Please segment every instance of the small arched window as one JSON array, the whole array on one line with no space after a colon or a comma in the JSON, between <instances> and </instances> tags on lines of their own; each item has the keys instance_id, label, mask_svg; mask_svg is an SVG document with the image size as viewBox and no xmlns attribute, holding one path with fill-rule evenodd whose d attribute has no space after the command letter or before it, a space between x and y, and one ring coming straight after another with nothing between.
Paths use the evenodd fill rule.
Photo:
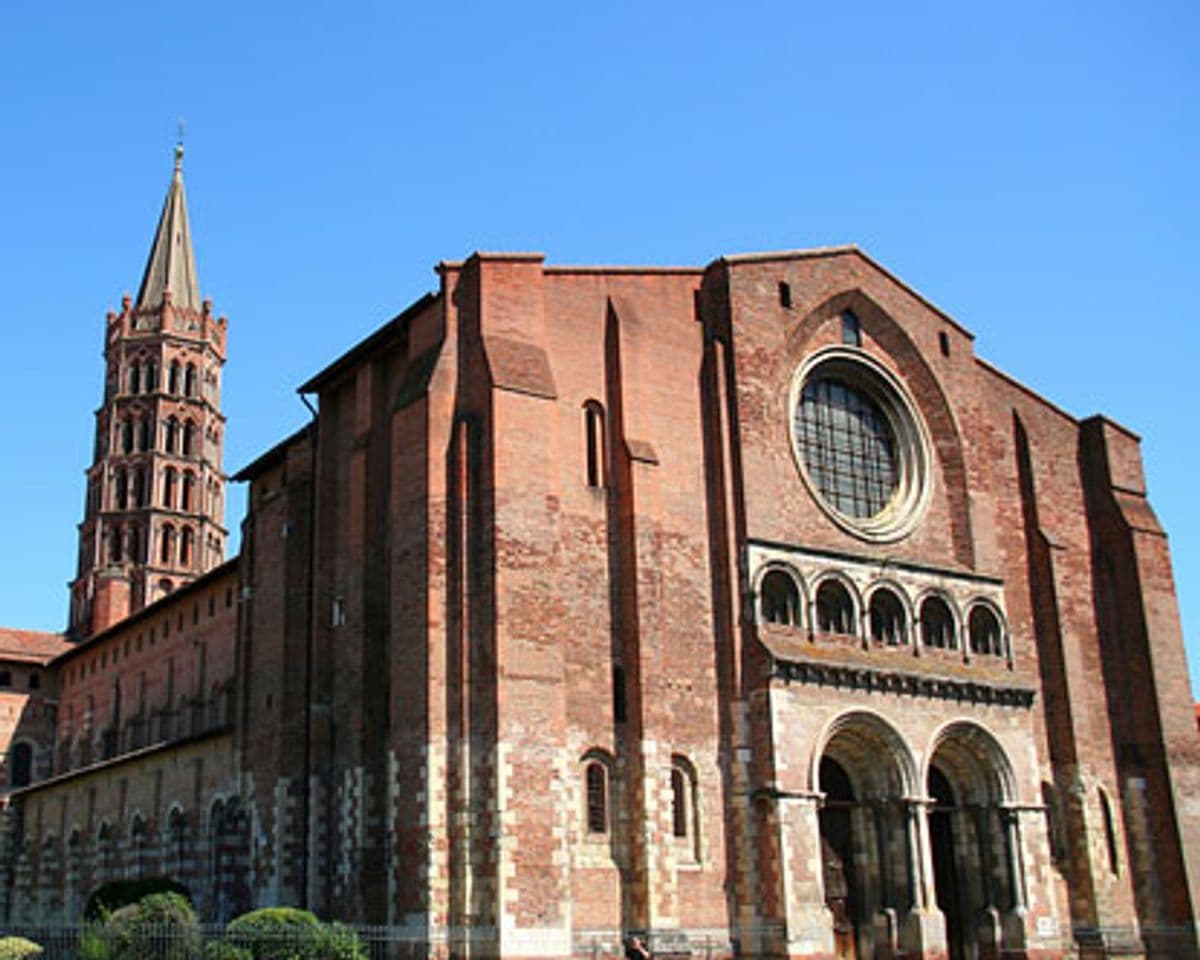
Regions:
<instances>
[{"instance_id":1,"label":"small arched window","mask_svg":"<svg viewBox=\"0 0 1200 960\"><path fill-rule=\"evenodd\" d=\"M173 508L174 504L176 476L176 472L173 468L167 467L164 472L163 483L163 493L162 497L164 507Z\"/></svg>"},{"instance_id":2,"label":"small arched window","mask_svg":"<svg viewBox=\"0 0 1200 960\"><path fill-rule=\"evenodd\" d=\"M131 394L136 394L140 392L140 385L141 381L140 372L140 368L139 363L135 362L130 366L128 378L128 392Z\"/></svg>"},{"instance_id":3,"label":"small arched window","mask_svg":"<svg viewBox=\"0 0 1200 960\"><path fill-rule=\"evenodd\" d=\"M191 456L194 452L196 427L192 421L188 420L184 425L182 435L182 447L181 451L183 456Z\"/></svg>"},{"instance_id":4,"label":"small arched window","mask_svg":"<svg viewBox=\"0 0 1200 960\"><path fill-rule=\"evenodd\" d=\"M123 557L122 542L122 532L120 526L114 526L109 532L109 561L112 563L120 563Z\"/></svg>"},{"instance_id":5,"label":"small arched window","mask_svg":"<svg viewBox=\"0 0 1200 960\"><path fill-rule=\"evenodd\" d=\"M122 469L118 469L115 474L115 499L117 509L123 510L127 508L128 504L128 486L127 473Z\"/></svg>"},{"instance_id":6,"label":"small arched window","mask_svg":"<svg viewBox=\"0 0 1200 960\"><path fill-rule=\"evenodd\" d=\"M181 492L181 509L189 512L192 508L194 483L194 475L189 471L185 471L182 477Z\"/></svg>"},{"instance_id":7,"label":"small arched window","mask_svg":"<svg viewBox=\"0 0 1200 960\"><path fill-rule=\"evenodd\" d=\"M172 525L168 524L162 528L160 539L160 563L167 564L171 562L174 552L175 530Z\"/></svg>"},{"instance_id":8,"label":"small arched window","mask_svg":"<svg viewBox=\"0 0 1200 960\"><path fill-rule=\"evenodd\" d=\"M588 487L601 488L605 486L605 456L606 450L605 441L603 408L596 400L589 400L584 406L584 420L586 467L586 482Z\"/></svg>"},{"instance_id":9,"label":"small arched window","mask_svg":"<svg viewBox=\"0 0 1200 960\"><path fill-rule=\"evenodd\" d=\"M169 849L172 870L178 875L184 868L187 851L187 824L186 817L181 809L173 806L168 818Z\"/></svg>"},{"instance_id":10,"label":"small arched window","mask_svg":"<svg viewBox=\"0 0 1200 960\"><path fill-rule=\"evenodd\" d=\"M174 396L179 393L180 366L177 361L172 361L168 369L167 391Z\"/></svg>"},{"instance_id":11,"label":"small arched window","mask_svg":"<svg viewBox=\"0 0 1200 960\"><path fill-rule=\"evenodd\" d=\"M760 589L760 608L763 622L787 625L799 625L800 596L796 584L792 577L782 570L775 569L767 572L762 579Z\"/></svg>"},{"instance_id":12,"label":"small arched window","mask_svg":"<svg viewBox=\"0 0 1200 960\"><path fill-rule=\"evenodd\" d=\"M862 346L861 326L858 318L851 310L846 310L841 315L842 339L843 344L858 347Z\"/></svg>"},{"instance_id":13,"label":"small arched window","mask_svg":"<svg viewBox=\"0 0 1200 960\"><path fill-rule=\"evenodd\" d=\"M981 604L971 610L968 623L970 649L973 654L1002 656L1004 652L1000 624L998 618L990 608Z\"/></svg>"},{"instance_id":14,"label":"small arched window","mask_svg":"<svg viewBox=\"0 0 1200 960\"><path fill-rule=\"evenodd\" d=\"M133 498L135 506L139 507L146 506L148 502L148 486L146 480L145 468L137 467L132 470L132 476Z\"/></svg>"},{"instance_id":15,"label":"small arched window","mask_svg":"<svg viewBox=\"0 0 1200 960\"><path fill-rule=\"evenodd\" d=\"M180 542L180 564L186 567L191 565L193 556L194 534L190 527L185 527L181 529Z\"/></svg>"},{"instance_id":16,"label":"small arched window","mask_svg":"<svg viewBox=\"0 0 1200 960\"><path fill-rule=\"evenodd\" d=\"M188 397L194 397L196 394L196 367L190 362L186 367L184 377L184 394Z\"/></svg>"},{"instance_id":17,"label":"small arched window","mask_svg":"<svg viewBox=\"0 0 1200 960\"><path fill-rule=\"evenodd\" d=\"M133 452L134 444L134 435L133 426L130 420L124 419L121 423L121 446L122 452L127 454Z\"/></svg>"},{"instance_id":18,"label":"small arched window","mask_svg":"<svg viewBox=\"0 0 1200 960\"><path fill-rule=\"evenodd\" d=\"M587 830L593 834L604 834L608 832L607 772L604 764L596 760L587 763L585 775Z\"/></svg>"},{"instance_id":19,"label":"small arched window","mask_svg":"<svg viewBox=\"0 0 1200 960\"><path fill-rule=\"evenodd\" d=\"M33 753L31 745L22 741L14 745L10 753L9 785L14 788L25 786L31 783L32 777Z\"/></svg>"},{"instance_id":20,"label":"small arched window","mask_svg":"<svg viewBox=\"0 0 1200 960\"><path fill-rule=\"evenodd\" d=\"M926 647L941 649L953 649L957 646L954 634L954 621L947 603L938 596L930 596L925 599L921 606L920 613L922 645Z\"/></svg>"},{"instance_id":21,"label":"small arched window","mask_svg":"<svg viewBox=\"0 0 1200 960\"><path fill-rule=\"evenodd\" d=\"M139 421L139 438L138 449L142 451L148 451L152 449L153 424L149 416Z\"/></svg>"},{"instance_id":22,"label":"small arched window","mask_svg":"<svg viewBox=\"0 0 1200 960\"><path fill-rule=\"evenodd\" d=\"M871 636L875 642L893 646L907 644L906 617L903 605L894 592L885 588L877 588L872 595L869 608Z\"/></svg>"},{"instance_id":23,"label":"small arched window","mask_svg":"<svg viewBox=\"0 0 1200 960\"><path fill-rule=\"evenodd\" d=\"M148 361L144 367L144 387L147 392L152 392L158 388L157 364L153 361Z\"/></svg>"},{"instance_id":24,"label":"small arched window","mask_svg":"<svg viewBox=\"0 0 1200 960\"><path fill-rule=\"evenodd\" d=\"M167 453L173 453L176 451L178 434L178 422L174 416L167 419L164 428L164 448Z\"/></svg>"},{"instance_id":25,"label":"small arched window","mask_svg":"<svg viewBox=\"0 0 1200 960\"><path fill-rule=\"evenodd\" d=\"M817 627L820 632L829 633L852 634L856 632L854 605L848 589L836 579L827 579L819 586L816 596L816 605Z\"/></svg>"}]
</instances>

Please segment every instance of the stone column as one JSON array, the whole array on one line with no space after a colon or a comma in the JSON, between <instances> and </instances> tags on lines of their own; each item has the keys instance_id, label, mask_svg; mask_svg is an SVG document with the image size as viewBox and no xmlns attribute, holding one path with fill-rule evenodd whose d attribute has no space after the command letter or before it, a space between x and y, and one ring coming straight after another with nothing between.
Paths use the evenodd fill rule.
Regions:
<instances>
[{"instance_id":1,"label":"stone column","mask_svg":"<svg viewBox=\"0 0 1200 960\"><path fill-rule=\"evenodd\" d=\"M947 956L947 942L944 916L934 902L935 885L932 858L932 849L928 825L927 808L931 802L925 798L908 797L903 799L910 883L913 903L902 928L901 945L907 953L923 956Z\"/></svg>"},{"instance_id":2,"label":"stone column","mask_svg":"<svg viewBox=\"0 0 1200 960\"><path fill-rule=\"evenodd\" d=\"M786 928L786 952L788 956L832 956L834 948L831 913L825 905L824 870L820 829L819 810L823 795L815 793L791 793L776 797L778 825L778 843Z\"/></svg>"},{"instance_id":3,"label":"stone column","mask_svg":"<svg viewBox=\"0 0 1200 960\"><path fill-rule=\"evenodd\" d=\"M1012 899L1012 912L1023 915L1027 908L1027 902L1021 845L1019 810L1011 807L1000 807L999 812L1003 826L1004 834L1008 875Z\"/></svg>"}]
</instances>

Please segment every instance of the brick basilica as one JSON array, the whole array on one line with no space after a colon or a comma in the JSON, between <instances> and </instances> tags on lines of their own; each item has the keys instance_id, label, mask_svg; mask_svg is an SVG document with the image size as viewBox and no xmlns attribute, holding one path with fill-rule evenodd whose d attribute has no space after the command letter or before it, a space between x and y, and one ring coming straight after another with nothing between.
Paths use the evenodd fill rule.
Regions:
<instances>
[{"instance_id":1,"label":"brick basilica","mask_svg":"<svg viewBox=\"0 0 1200 960\"><path fill-rule=\"evenodd\" d=\"M353 923L388 925L432 956L525 958L620 952L623 935L642 932L656 952L816 958L1200 957L1200 754L1166 537L1148 503L1137 436L1102 416L1076 420L975 355L973 335L855 247L725 256L699 268L556 267L539 255L479 253L437 266L439 285L301 386L313 420L230 478L223 471L220 396L228 324L198 292L179 152L140 291L105 322L106 374L65 635L0 630L7 814L3 910L10 922L76 917L89 892L112 878L167 876L185 885L203 916L221 920L256 905L295 904ZM239 556L225 559L226 480L249 484Z\"/></svg>"}]
</instances>

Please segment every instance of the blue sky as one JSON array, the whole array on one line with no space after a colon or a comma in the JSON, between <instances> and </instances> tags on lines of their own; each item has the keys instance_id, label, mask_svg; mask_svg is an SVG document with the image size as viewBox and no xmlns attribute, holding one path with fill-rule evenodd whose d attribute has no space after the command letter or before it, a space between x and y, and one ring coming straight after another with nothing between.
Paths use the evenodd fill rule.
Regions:
<instances>
[{"instance_id":1,"label":"blue sky","mask_svg":"<svg viewBox=\"0 0 1200 960\"><path fill-rule=\"evenodd\" d=\"M186 179L202 289L231 320L226 467L233 472L307 418L293 387L435 283L432 265L480 249L542 250L556 263L702 264L725 252L857 243L975 333L978 353L1079 417L1102 411L1141 434L1152 501L1170 535L1191 662L1200 664L1200 517L1192 487L1198 468L1200 333L1192 316L1200 229L1200 5L1193 3L1013 3L998 4L617 3L413 4L7 4L0 15L0 280L6 317L0 407L8 468L0 472L0 624L50 629L63 627L101 375L103 315L137 287L169 174L177 117L186 117ZM236 494L226 518L236 528L243 502Z\"/></svg>"}]
</instances>

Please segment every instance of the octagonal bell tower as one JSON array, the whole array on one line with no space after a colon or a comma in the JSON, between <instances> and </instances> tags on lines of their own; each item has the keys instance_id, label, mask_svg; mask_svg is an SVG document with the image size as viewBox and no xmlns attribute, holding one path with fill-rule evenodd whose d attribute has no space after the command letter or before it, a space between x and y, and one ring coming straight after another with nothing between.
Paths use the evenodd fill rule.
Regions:
<instances>
[{"instance_id":1,"label":"octagonal bell tower","mask_svg":"<svg viewBox=\"0 0 1200 960\"><path fill-rule=\"evenodd\" d=\"M227 533L223 521L226 476L221 472L225 420L220 410L221 374L226 355L227 318L213 316L210 300L201 300L188 221L182 171L183 147L176 145L173 174L136 300L124 296L120 313L109 312L106 325L104 398L96 416L93 462L88 470L84 520L80 525L77 575L71 586L70 633L77 638L89 637L220 564L224 559Z\"/></svg>"}]
</instances>

